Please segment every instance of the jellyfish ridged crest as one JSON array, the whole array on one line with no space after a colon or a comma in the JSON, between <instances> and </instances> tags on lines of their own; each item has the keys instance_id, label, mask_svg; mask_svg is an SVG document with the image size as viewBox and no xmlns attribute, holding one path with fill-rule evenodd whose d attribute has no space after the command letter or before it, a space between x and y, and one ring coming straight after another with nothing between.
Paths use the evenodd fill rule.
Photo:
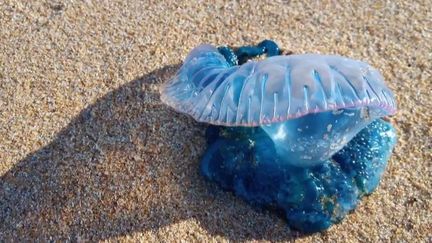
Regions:
<instances>
[{"instance_id":1,"label":"jellyfish ridged crest","mask_svg":"<svg viewBox=\"0 0 432 243\"><path fill-rule=\"evenodd\" d=\"M233 126L258 126L297 118L309 114L348 108L354 108L366 106L378 116L393 115L397 109L393 94L386 86L379 72L366 63L339 56L310 54L283 56L275 56L259 61L251 61L239 66L230 66L221 53L214 47L210 45L202 45L191 51L177 75L163 86L161 92L162 100L177 111L188 114L198 121L216 125Z\"/></svg>"}]
</instances>

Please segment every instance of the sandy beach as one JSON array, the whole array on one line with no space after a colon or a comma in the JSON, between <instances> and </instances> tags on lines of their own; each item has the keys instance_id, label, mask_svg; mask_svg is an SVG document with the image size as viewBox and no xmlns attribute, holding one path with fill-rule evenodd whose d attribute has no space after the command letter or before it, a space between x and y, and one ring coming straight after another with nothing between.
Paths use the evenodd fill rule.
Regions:
<instances>
[{"instance_id":1,"label":"sandy beach","mask_svg":"<svg viewBox=\"0 0 432 243\"><path fill-rule=\"evenodd\" d=\"M211 1L89 1L28 1L2 0L0 4L0 242L45 241L198 242L292 242L432 242L432 1L354 1L350 3L335 1ZM273 39L286 50L297 54L304 53L338 54L365 61L380 70L398 100L398 112L391 120L397 130L399 139L379 188L340 223L325 232L307 235L289 229L284 219L273 212L252 207L237 197L205 181L199 173L199 161L206 148L204 134L206 126L165 106L159 99L159 86L174 75L189 51L201 43L237 46L256 43L264 39Z\"/></svg>"}]
</instances>

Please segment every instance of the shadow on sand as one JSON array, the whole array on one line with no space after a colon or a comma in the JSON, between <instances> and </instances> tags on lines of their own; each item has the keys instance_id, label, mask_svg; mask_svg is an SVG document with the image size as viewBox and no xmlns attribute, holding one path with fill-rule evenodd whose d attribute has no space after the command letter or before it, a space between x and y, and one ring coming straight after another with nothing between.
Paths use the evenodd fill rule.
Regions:
<instances>
[{"instance_id":1,"label":"shadow on sand","mask_svg":"<svg viewBox=\"0 0 432 243\"><path fill-rule=\"evenodd\" d=\"M46 146L28 155L0 178L0 241L25 239L58 240L77 240L81 239L100 240L139 232L143 234L155 232L162 227L167 227L173 224L184 227L183 221L192 220L209 234L237 241L254 239L279 240L288 240L299 237L299 233L292 232L279 217L264 210L253 209L229 193L224 192L205 182L198 172L200 157L204 150L203 126L163 105L159 100L158 85L173 75L180 65L175 65L156 70L109 93L85 109ZM189 229L189 235L193 235L193 229Z\"/></svg>"}]
</instances>

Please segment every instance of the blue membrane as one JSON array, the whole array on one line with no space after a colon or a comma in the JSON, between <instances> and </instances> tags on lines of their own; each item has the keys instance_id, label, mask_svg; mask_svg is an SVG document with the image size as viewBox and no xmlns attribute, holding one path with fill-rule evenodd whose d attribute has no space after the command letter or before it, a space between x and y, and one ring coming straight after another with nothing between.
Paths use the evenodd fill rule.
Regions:
<instances>
[{"instance_id":1,"label":"blue membrane","mask_svg":"<svg viewBox=\"0 0 432 243\"><path fill-rule=\"evenodd\" d=\"M373 121L373 117L377 117L377 114L371 114L370 110L366 107L359 108L343 109L312 114L278 123L267 125L261 127L269 136L273 140L275 148L280 160L293 165L303 167L308 167L323 163L344 147L355 135Z\"/></svg>"},{"instance_id":2,"label":"blue membrane","mask_svg":"<svg viewBox=\"0 0 432 243\"><path fill-rule=\"evenodd\" d=\"M282 211L291 227L309 233L321 231L342 220L347 213L355 208L359 200L365 195L372 193L378 185L396 141L396 135L395 130L390 123L377 119L372 122L359 132L341 149L330 158L322 162L306 167L300 167L288 162L290 153L282 154L267 131L260 127L232 127L210 126L207 131L208 148L201 162L201 172L208 180L216 183L224 189L231 191L253 205Z\"/></svg>"}]
</instances>

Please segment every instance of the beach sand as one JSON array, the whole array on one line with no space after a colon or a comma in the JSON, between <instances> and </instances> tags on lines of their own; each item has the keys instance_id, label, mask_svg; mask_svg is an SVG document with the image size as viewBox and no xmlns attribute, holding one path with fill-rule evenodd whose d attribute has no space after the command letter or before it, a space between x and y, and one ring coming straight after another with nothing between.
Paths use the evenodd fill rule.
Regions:
<instances>
[{"instance_id":1,"label":"beach sand","mask_svg":"<svg viewBox=\"0 0 432 243\"><path fill-rule=\"evenodd\" d=\"M1 0L0 5L0 242L40 239L39 240L162 242L288 241L309 242L432 242L432 236L432 90L432 1L355 1L341 5L335 1L281 1L266 4L254 2L194 1L172 2L131 0L101 1L21 1ZM391 120L397 129L399 139L380 186L375 193L363 200L355 211L341 223L322 233L306 235L290 230L283 218L270 211L255 209L233 195L205 181L199 173L199 160L205 150L204 125L165 106L159 99L159 86L173 75L190 49L201 43L237 46L256 43L267 38L275 40L281 47L294 53L320 53L337 54L363 60L380 70L397 98L399 111Z\"/></svg>"}]
</instances>

